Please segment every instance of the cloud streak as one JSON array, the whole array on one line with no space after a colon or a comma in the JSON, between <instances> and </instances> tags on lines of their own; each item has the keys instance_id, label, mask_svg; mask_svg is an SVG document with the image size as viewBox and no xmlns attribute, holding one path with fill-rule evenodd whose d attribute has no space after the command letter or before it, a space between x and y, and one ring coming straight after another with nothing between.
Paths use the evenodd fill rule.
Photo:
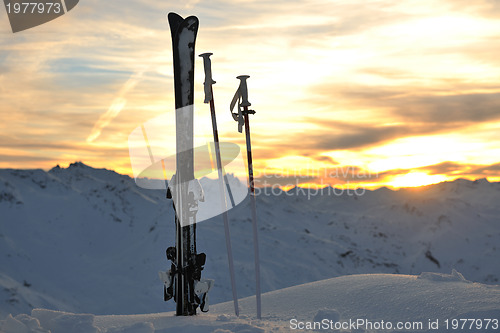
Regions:
<instances>
[{"instance_id":1,"label":"cloud streak","mask_svg":"<svg viewBox=\"0 0 500 333\"><path fill-rule=\"evenodd\" d=\"M140 70L134 74L124 83L119 92L117 97L113 101L108 109L105 113L101 115L95 124L86 140L88 143L92 143L94 141L100 136L102 131L116 118L123 109L127 103L125 96L134 89L134 88L142 78L145 70Z\"/></svg>"}]
</instances>

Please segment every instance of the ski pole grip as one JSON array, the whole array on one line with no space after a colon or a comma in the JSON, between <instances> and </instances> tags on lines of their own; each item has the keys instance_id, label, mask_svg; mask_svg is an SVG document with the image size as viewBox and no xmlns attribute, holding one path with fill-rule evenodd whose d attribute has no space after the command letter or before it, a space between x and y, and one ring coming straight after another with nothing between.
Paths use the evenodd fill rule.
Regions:
<instances>
[{"instance_id":1,"label":"ski pole grip","mask_svg":"<svg viewBox=\"0 0 500 333\"><path fill-rule=\"evenodd\" d=\"M247 84L246 80L251 76L245 75L241 75L236 78L239 79L240 79L240 88L239 88L242 100L241 106L245 107L246 106L251 106L251 104L248 100L248 93Z\"/></svg>"},{"instance_id":2,"label":"ski pole grip","mask_svg":"<svg viewBox=\"0 0 500 333\"><path fill-rule=\"evenodd\" d=\"M205 77L204 86L205 94L205 98L204 103L209 103L212 98L212 96L211 85L217 83L212 79L211 62L210 56L214 53L205 53L198 55L203 58Z\"/></svg>"},{"instance_id":3,"label":"ski pole grip","mask_svg":"<svg viewBox=\"0 0 500 333\"><path fill-rule=\"evenodd\" d=\"M198 55L203 58L204 67L205 75L205 84L215 84L216 82L212 79L211 62L210 56L214 54L212 53L205 53Z\"/></svg>"}]
</instances>

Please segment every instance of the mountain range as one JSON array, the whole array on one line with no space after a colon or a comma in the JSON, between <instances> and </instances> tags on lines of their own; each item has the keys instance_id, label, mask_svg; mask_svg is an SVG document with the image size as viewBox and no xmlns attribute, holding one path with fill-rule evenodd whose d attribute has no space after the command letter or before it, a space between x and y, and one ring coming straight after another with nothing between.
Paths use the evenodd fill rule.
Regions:
<instances>
[{"instance_id":1,"label":"mountain range","mask_svg":"<svg viewBox=\"0 0 500 333\"><path fill-rule=\"evenodd\" d=\"M144 189L137 186L132 178L106 169L96 169L77 161L66 168L56 167L48 171L0 169L0 319L8 314L30 313L33 308L92 313L98 315L152 313L174 310L174 302L163 302L163 286L156 273L171 267L165 256L165 248L174 245L174 214L171 201L165 199L165 191ZM449 274L454 268L469 281L493 285L499 284L500 226L500 183L490 183L485 178L474 181L460 179L423 187L392 190L387 188L346 193L325 188L321 191L293 188L289 190L261 191L257 198L257 214L260 242L262 290L267 292L315 281L355 274L403 274L418 275L424 273ZM197 251L207 253L207 261L202 276L216 280L210 294L210 302L214 304L231 300L231 292L222 219L220 215L197 224ZM248 198L229 212L238 297L252 296L255 292L252 232L250 204ZM201 179L202 187L216 186L215 180Z\"/></svg>"}]
</instances>

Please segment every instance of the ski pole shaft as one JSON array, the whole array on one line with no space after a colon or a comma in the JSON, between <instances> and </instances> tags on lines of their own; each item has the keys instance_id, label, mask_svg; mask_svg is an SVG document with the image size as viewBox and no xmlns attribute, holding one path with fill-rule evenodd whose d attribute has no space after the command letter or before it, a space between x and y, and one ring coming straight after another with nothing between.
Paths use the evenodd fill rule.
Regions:
<instances>
[{"instance_id":1,"label":"ski pole shaft","mask_svg":"<svg viewBox=\"0 0 500 333\"><path fill-rule=\"evenodd\" d=\"M205 53L200 55L204 59L205 79L205 103L210 102L210 107L212 124L217 167L218 171L220 197L225 232L226 244L231 283L233 298L234 308L236 316L239 316L239 310L237 293L234 270L233 258L230 233L227 210L227 205L224 190L224 180L225 182L233 205L234 207L234 200L231 193L228 180L226 174L223 175L223 170L218 133L212 84L216 82L212 80L211 69L211 62L209 57L213 53Z\"/></svg>"},{"instance_id":2,"label":"ski pole shaft","mask_svg":"<svg viewBox=\"0 0 500 333\"><path fill-rule=\"evenodd\" d=\"M254 252L256 283L257 318L261 320L261 296L260 273L260 264L259 251L258 234L256 210L256 203L253 170L252 152L251 147L250 132L249 119L248 115L256 112L248 109L251 104L248 100L248 90L246 80L250 77L247 75L241 75L236 78L240 80L240 84L230 105L230 109L234 120L238 121L238 130L241 134L243 125L245 128L247 152L248 171L249 175L250 197L251 203L253 232ZM241 101L238 105L238 114L236 115L232 113L232 111L237 101ZM243 106L243 112L241 109Z\"/></svg>"},{"instance_id":3,"label":"ski pole shaft","mask_svg":"<svg viewBox=\"0 0 500 333\"><path fill-rule=\"evenodd\" d=\"M229 183L229 180L226 173L225 172L223 168L222 171L224 176L224 180L226 185L226 189L231 202L231 208L234 208L236 205Z\"/></svg>"},{"instance_id":4,"label":"ski pole shaft","mask_svg":"<svg viewBox=\"0 0 500 333\"><path fill-rule=\"evenodd\" d=\"M231 284L233 296L233 300L235 312L236 316L239 316L239 312L237 292L235 279L233 259L231 241L228 218L227 207L225 197L224 188L223 184L224 180L222 173L222 165L220 149L217 127L213 94L212 90L212 99L210 100L210 104L212 121L214 138L214 143L215 147L219 181L219 190L221 194L221 203L223 211L223 218L225 231L226 245L228 256L228 262L230 273ZM229 186L229 185L226 179L226 185Z\"/></svg>"},{"instance_id":5,"label":"ski pole shaft","mask_svg":"<svg viewBox=\"0 0 500 333\"><path fill-rule=\"evenodd\" d=\"M251 146L250 135L250 130L248 112L248 106L244 106L245 130L246 135L247 155L249 176L250 194L252 214L253 228L254 255L255 259L256 288L257 316L258 319L261 319L261 297L260 274L260 263L259 254L257 221L256 212L256 205L255 192L253 172L253 166Z\"/></svg>"}]
</instances>

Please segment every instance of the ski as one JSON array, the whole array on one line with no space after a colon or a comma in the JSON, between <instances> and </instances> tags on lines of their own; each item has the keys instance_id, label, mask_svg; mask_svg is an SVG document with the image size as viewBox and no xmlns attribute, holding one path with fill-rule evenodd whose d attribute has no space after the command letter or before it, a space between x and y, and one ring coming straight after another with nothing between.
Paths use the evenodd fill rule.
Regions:
<instances>
[{"instance_id":1,"label":"ski","mask_svg":"<svg viewBox=\"0 0 500 333\"><path fill-rule=\"evenodd\" d=\"M203 193L198 181L194 177L193 130L194 70L194 60L195 44L199 23L195 16L190 16L184 19L176 13L168 13L168 19L171 31L172 43L174 78L176 133L176 173L170 181L167 196L174 200L176 235L176 246L167 249L167 258L172 261L172 269L167 273L171 276L165 278L164 300L174 297L176 304L176 314L180 316L195 315L197 308L200 304L203 312L204 308L203 302L210 285L200 286L201 272L206 258L204 253L197 254L196 243L196 221L197 201L203 201ZM196 289L205 291L201 300L196 294Z\"/></svg>"}]
</instances>

